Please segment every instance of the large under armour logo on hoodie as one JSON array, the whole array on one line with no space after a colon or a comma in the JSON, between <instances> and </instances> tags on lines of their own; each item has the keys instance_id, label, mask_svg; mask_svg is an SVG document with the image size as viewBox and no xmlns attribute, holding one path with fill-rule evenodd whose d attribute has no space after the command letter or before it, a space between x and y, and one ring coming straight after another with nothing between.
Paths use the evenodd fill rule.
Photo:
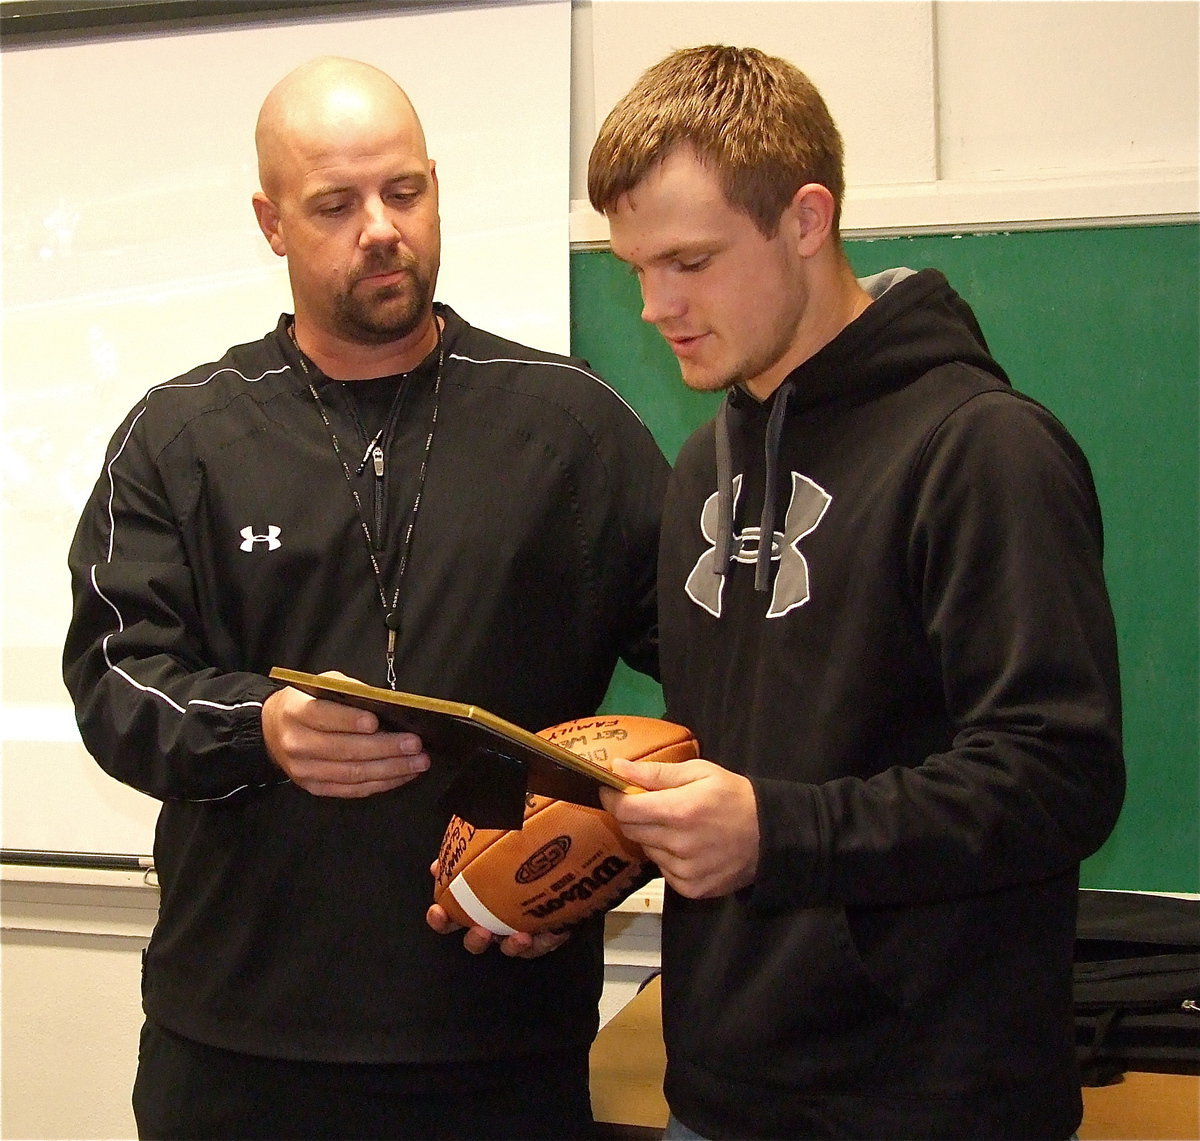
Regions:
<instances>
[{"instance_id":1,"label":"large under armour logo on hoodie","mask_svg":"<svg viewBox=\"0 0 1200 1141\"><path fill-rule=\"evenodd\" d=\"M770 605L766 617L780 617L810 600L809 564L798 548L800 541L817 528L833 497L808 477L791 472L792 491L782 532L777 530L770 536L772 563L778 563ZM716 550L719 538L718 513L718 493L714 492L706 500L701 512L700 530L709 547L701 554L687 580L685 590L692 600L715 617L720 617L725 579L717 565ZM763 537L761 527L749 527L734 533L735 549L732 554L733 561L745 564L755 564ZM733 479L733 510L735 515L744 476L740 474Z\"/></svg>"}]
</instances>

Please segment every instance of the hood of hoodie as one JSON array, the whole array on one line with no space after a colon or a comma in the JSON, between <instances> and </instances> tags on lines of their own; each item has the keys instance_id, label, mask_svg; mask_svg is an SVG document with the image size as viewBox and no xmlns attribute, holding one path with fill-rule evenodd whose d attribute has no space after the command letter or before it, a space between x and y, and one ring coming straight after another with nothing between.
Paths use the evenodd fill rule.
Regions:
<instances>
[{"instance_id":1,"label":"hood of hoodie","mask_svg":"<svg viewBox=\"0 0 1200 1141\"><path fill-rule=\"evenodd\" d=\"M1008 384L1008 377L991 355L974 313L938 270L896 268L860 280L860 285L872 298L872 304L830 342L788 375L762 406L739 386L731 389L717 411L716 423L716 453L719 539L716 566L724 576L733 555L733 443L739 419L769 411L765 440L766 482L761 521L762 534L774 532L779 442L787 416L839 401L858 402L880 392L904 387L938 366L955 362L978 367ZM760 546L755 579L756 590L769 591L770 557L769 543Z\"/></svg>"}]
</instances>

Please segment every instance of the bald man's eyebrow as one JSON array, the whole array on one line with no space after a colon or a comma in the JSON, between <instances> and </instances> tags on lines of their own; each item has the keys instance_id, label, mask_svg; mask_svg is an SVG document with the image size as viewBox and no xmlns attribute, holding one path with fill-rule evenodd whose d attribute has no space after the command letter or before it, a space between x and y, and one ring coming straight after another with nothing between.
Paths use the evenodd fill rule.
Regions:
<instances>
[{"instance_id":1,"label":"bald man's eyebrow","mask_svg":"<svg viewBox=\"0 0 1200 1141\"><path fill-rule=\"evenodd\" d=\"M430 175L424 171L417 171L409 173L398 174L386 180L381 190L385 194L400 192L418 196L428 189L432 181ZM353 182L342 183L328 182L313 187L303 195L302 201L306 204L317 206L327 200L335 200L349 196L357 196L361 191L361 187Z\"/></svg>"},{"instance_id":2,"label":"bald man's eyebrow","mask_svg":"<svg viewBox=\"0 0 1200 1141\"><path fill-rule=\"evenodd\" d=\"M409 172L398 173L386 179L382 185L385 190L406 185L418 190L430 184L430 175L424 169ZM358 189L360 184L352 180L343 184L332 180L326 183L318 184L305 196L312 197L335 193L343 193Z\"/></svg>"}]
</instances>

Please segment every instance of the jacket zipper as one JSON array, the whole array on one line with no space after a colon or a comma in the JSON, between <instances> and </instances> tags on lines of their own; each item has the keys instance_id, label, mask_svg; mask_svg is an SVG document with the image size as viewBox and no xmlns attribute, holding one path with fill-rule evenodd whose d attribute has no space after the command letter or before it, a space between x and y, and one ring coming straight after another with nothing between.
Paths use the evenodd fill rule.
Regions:
<instances>
[{"instance_id":1,"label":"jacket zipper","mask_svg":"<svg viewBox=\"0 0 1200 1141\"><path fill-rule=\"evenodd\" d=\"M370 535L372 548L377 554L384 549L383 534L385 514L384 480L385 468L385 450L400 412L407 399L407 387L398 392L385 424L373 439L369 441L358 470L360 476L369 458L374 475L373 488L373 527ZM355 422L361 436L365 439L366 435L356 410L351 403Z\"/></svg>"},{"instance_id":2,"label":"jacket zipper","mask_svg":"<svg viewBox=\"0 0 1200 1141\"><path fill-rule=\"evenodd\" d=\"M384 451L381 443L377 441L374 445L371 453L375 478L374 487L374 517L375 525L373 533L373 544L377 552L383 550L382 538L384 514L383 478L384 474Z\"/></svg>"}]
</instances>

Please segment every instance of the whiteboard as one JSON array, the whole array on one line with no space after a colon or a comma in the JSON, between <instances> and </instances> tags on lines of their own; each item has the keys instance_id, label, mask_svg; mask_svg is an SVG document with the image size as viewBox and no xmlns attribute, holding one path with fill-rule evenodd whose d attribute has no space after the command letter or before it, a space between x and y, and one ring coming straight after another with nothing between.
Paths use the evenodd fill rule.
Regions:
<instances>
[{"instance_id":1,"label":"whiteboard","mask_svg":"<svg viewBox=\"0 0 1200 1141\"><path fill-rule=\"evenodd\" d=\"M290 305L285 262L270 253L249 206L257 181L252 129L263 97L279 78L313 55L340 54L373 63L397 78L417 106L439 174L444 254L437 295L472 323L542 348L565 352L569 342L569 215L570 3L515 1L399 9L349 18L308 16L298 20L8 47L0 54L3 118L3 322L0 473L0 650L0 843L8 849L149 854L159 804L106 776L83 750L61 674L61 650L71 609L66 554L81 508L99 472L106 442L121 418L148 388L268 331Z\"/></svg>"}]
</instances>

